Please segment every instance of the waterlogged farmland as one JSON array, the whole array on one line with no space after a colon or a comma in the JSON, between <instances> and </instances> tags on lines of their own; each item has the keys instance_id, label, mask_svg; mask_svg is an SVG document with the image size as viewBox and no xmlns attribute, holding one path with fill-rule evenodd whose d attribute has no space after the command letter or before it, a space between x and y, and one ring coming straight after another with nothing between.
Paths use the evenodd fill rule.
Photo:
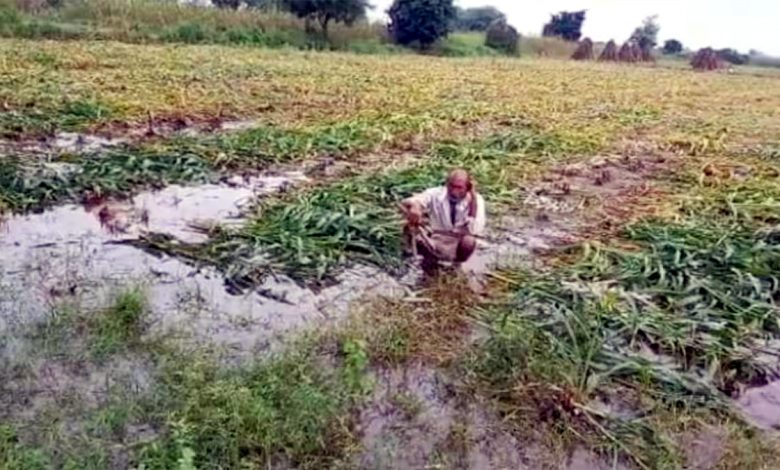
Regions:
<instances>
[{"instance_id":1,"label":"waterlogged farmland","mask_svg":"<svg viewBox=\"0 0 780 470\"><path fill-rule=\"evenodd\" d=\"M774 468L780 453L775 429L779 425L780 315L780 79L739 73L701 73L652 67L501 58L449 59L408 55L384 57L207 46L145 45L79 41L57 42L2 39L0 51L0 468L713 468ZM489 233L463 272L423 283L417 269L400 256L400 200L436 184L454 167L468 168L489 205Z\"/></svg>"}]
</instances>

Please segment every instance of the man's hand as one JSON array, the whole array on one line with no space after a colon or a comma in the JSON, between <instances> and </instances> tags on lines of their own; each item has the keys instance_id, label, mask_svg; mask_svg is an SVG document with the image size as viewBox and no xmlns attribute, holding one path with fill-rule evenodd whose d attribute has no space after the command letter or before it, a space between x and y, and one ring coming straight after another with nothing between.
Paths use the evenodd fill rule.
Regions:
<instances>
[{"instance_id":1,"label":"man's hand","mask_svg":"<svg viewBox=\"0 0 780 470\"><path fill-rule=\"evenodd\" d=\"M406 201L402 206L404 215L407 219L407 223L411 226L419 226L422 222L423 216L423 212L422 207L418 204L412 201Z\"/></svg>"}]
</instances>

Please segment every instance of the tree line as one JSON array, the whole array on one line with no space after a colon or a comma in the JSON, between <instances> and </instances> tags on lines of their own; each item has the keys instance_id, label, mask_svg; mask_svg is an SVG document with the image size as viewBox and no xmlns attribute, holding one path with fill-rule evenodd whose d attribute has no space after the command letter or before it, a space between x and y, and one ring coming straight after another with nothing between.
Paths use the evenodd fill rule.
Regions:
<instances>
[{"instance_id":1,"label":"tree line","mask_svg":"<svg viewBox=\"0 0 780 470\"><path fill-rule=\"evenodd\" d=\"M486 33L486 45L512 53L516 51L520 35L507 21L505 14L493 6L466 8L455 7L453 0L395 0L387 12L390 20L387 27L388 36L397 44L425 49L454 30L465 31L480 31ZM316 24L321 32L327 38L329 25L334 22L349 25L366 18L368 10L372 7L368 0L211 0L216 7L238 9L242 4L251 7L287 11L304 20L307 32L314 33ZM552 15L549 21L543 26L542 35L575 42L582 38L582 28L587 16L587 10L565 11ZM627 41L647 54L657 46L657 38L660 28L656 16L650 16L635 30ZM734 64L746 64L751 57L729 48L714 50L721 60ZM676 55L683 53L684 49L682 42L676 39L667 39L660 50L665 54Z\"/></svg>"}]
</instances>

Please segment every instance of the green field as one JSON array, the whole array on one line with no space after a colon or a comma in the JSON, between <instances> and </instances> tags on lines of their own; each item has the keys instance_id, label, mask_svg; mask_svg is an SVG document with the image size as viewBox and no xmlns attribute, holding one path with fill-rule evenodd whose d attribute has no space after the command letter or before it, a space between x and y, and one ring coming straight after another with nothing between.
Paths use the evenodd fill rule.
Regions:
<instances>
[{"instance_id":1,"label":"green field","mask_svg":"<svg viewBox=\"0 0 780 470\"><path fill-rule=\"evenodd\" d=\"M780 453L776 433L757 422L741 396L777 377L780 273L780 80L750 71L699 73L666 64L647 66L574 62L525 56L436 57L411 54L372 55L194 44L77 39L67 41L0 38L0 219L5 218L7 267L0 271L0 468L200 468L567 468L584 461L625 468L774 468ZM177 186L227 188L230 178L281 174L302 171L309 178L282 191L242 202L242 222L211 226L194 242L156 228L154 205L138 216L144 231L106 235L88 256L130 252L132 277L115 260L56 264L83 242L67 235L79 227L45 218L69 204L95 206ZM484 293L471 292L463 275L445 277L429 285L405 284L397 203L412 193L438 185L455 166L470 169L490 207ZM330 308L272 336L274 347L254 348L264 318L262 308L235 315L230 303L256 299L291 315L327 301ZM168 317L164 262L210 273L218 291L175 292L176 302L189 301L180 324ZM121 140L121 145L58 149L63 132ZM344 280L351 272L370 273L382 284L404 286L401 294L381 293ZM10 297L26 290L45 299L34 316ZM468 50L482 47L479 36L450 37L449 48ZM196 331L219 314L241 340L214 328ZM279 279L289 279L291 297L280 299L268 293ZM343 304L327 295L341 285L355 297ZM24 270L37 274L40 284L15 285ZM102 226L120 217L94 210ZM34 233L22 231L31 220L43 223ZM223 294L223 283L244 296ZM225 298L207 315L203 306Z\"/></svg>"}]
</instances>

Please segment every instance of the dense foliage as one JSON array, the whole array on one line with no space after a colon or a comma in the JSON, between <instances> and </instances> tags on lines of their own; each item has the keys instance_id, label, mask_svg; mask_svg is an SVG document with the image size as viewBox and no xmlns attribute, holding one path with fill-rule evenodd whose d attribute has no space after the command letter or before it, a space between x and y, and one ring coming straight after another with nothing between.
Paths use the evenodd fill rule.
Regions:
<instances>
[{"instance_id":1,"label":"dense foliage","mask_svg":"<svg viewBox=\"0 0 780 470\"><path fill-rule=\"evenodd\" d=\"M548 37L552 36L561 38L568 41L578 41L582 34L582 26L586 18L586 10L572 12L562 12L552 16L550 21L543 27L543 36Z\"/></svg>"},{"instance_id":2,"label":"dense foliage","mask_svg":"<svg viewBox=\"0 0 780 470\"><path fill-rule=\"evenodd\" d=\"M678 40L674 39L670 39L664 42L663 50L664 54L672 55L673 54L680 54L683 50L683 44Z\"/></svg>"},{"instance_id":3,"label":"dense foliage","mask_svg":"<svg viewBox=\"0 0 780 470\"><path fill-rule=\"evenodd\" d=\"M429 46L441 38L445 37L450 30L451 25L456 13L452 0L396 0L388 11L390 20L388 27L390 35L396 43L404 45L412 45L416 44L424 48Z\"/></svg>"},{"instance_id":4,"label":"dense foliage","mask_svg":"<svg viewBox=\"0 0 780 470\"><path fill-rule=\"evenodd\" d=\"M462 9L458 7L455 22L454 29L465 31L486 31L491 24L497 20L506 19L505 15L499 10L492 6L486 6Z\"/></svg>"},{"instance_id":5,"label":"dense foliage","mask_svg":"<svg viewBox=\"0 0 780 470\"><path fill-rule=\"evenodd\" d=\"M646 18L645 19L642 25L636 28L630 37L630 41L638 45L643 52L651 51L657 44L657 38L660 27L657 22L657 16L651 16Z\"/></svg>"},{"instance_id":6,"label":"dense foliage","mask_svg":"<svg viewBox=\"0 0 780 470\"><path fill-rule=\"evenodd\" d=\"M324 35L327 36L328 28L331 21L339 22L347 24L351 24L358 19L365 17L366 11L370 6L367 0L280 0L280 7L290 11L297 16L305 19L308 23L313 20L319 22Z\"/></svg>"}]
</instances>

